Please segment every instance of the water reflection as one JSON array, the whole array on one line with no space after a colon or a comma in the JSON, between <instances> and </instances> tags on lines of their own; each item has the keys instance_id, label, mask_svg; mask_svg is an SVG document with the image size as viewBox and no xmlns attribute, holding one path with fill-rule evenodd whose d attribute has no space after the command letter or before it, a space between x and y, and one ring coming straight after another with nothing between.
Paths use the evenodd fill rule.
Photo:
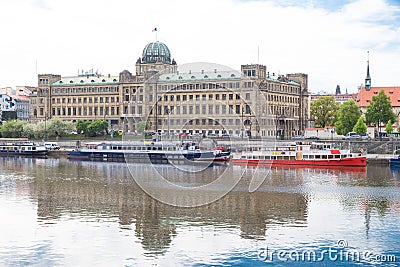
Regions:
<instances>
[{"instance_id":1,"label":"water reflection","mask_svg":"<svg viewBox=\"0 0 400 267\"><path fill-rule=\"evenodd\" d=\"M128 169L123 163L81 162L71 162L64 159L0 158L0 199L7 199L8 194L15 194L20 197L28 199L30 204L35 206L36 222L40 227L63 229L67 221L92 222L104 232L111 225L117 223L119 230L141 246L144 256L155 257L167 255L172 249L175 240L186 235L195 229L219 229L222 239L227 238L231 232L236 233L241 239L250 242L282 242L282 226L286 229L304 229L298 232L288 231L299 238L306 238L300 233L307 233L306 237L315 230L312 222L320 220L321 207L328 207L338 214L338 220L346 216L351 218L343 221L330 220L339 225L340 231L349 234L348 230L340 228L359 220L363 222L364 237L369 238L375 216L383 218L389 214L399 214L400 200L398 192L400 172L394 169L370 166L365 170L342 171L344 170L273 168L270 174L259 189L253 193L248 193L248 184L255 172L263 170L251 167L223 166L205 169L200 175L192 176L175 170L169 165L157 165L157 171L168 177L172 183L196 186L208 183L219 173L228 171L233 175L239 173L244 175L234 190L217 201L197 208L180 208L160 203L142 191L132 178ZM41 253L50 253L51 248L45 246ZM291 238L289 244L296 244L296 238ZM193 197L207 198L207 195L193 195ZM54 252L54 257L62 258L59 253ZM138 166L138 170L145 171L146 167ZM8 251L19 248L8 247ZM83 234L74 231L72 235ZM122 238L114 242L122 242ZM165 194L171 193L165 189Z\"/></svg>"}]
</instances>

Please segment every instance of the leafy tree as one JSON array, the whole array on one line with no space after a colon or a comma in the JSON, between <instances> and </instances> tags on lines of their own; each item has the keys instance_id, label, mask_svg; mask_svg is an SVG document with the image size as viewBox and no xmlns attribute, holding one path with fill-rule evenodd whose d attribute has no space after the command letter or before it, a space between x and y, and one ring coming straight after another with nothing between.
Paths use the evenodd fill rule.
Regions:
<instances>
[{"instance_id":1,"label":"leafy tree","mask_svg":"<svg viewBox=\"0 0 400 267\"><path fill-rule=\"evenodd\" d=\"M73 129L74 128L72 122L67 121L63 121L57 118L52 118L46 122L46 128L47 136L49 137L53 137L57 136L59 137L64 136L70 133Z\"/></svg>"},{"instance_id":2,"label":"leafy tree","mask_svg":"<svg viewBox=\"0 0 400 267\"><path fill-rule=\"evenodd\" d=\"M386 124L387 124L389 120L394 121L396 121L397 118L395 114L392 109L392 104L391 106L390 98L385 94L383 90L381 90L378 94L377 96L373 96L369 106L367 108L366 115L365 113L366 120L368 124L374 124L375 126L379 126L378 123L379 122Z\"/></svg>"},{"instance_id":3,"label":"leafy tree","mask_svg":"<svg viewBox=\"0 0 400 267\"><path fill-rule=\"evenodd\" d=\"M388 134L393 133L394 129L392 124L393 124L391 120L389 120L386 126L386 133Z\"/></svg>"},{"instance_id":4,"label":"leafy tree","mask_svg":"<svg viewBox=\"0 0 400 267\"><path fill-rule=\"evenodd\" d=\"M358 121L357 122L354 126L353 131L359 134L365 134L367 131L367 127L362 117L359 117Z\"/></svg>"},{"instance_id":5,"label":"leafy tree","mask_svg":"<svg viewBox=\"0 0 400 267\"><path fill-rule=\"evenodd\" d=\"M339 134L344 135L353 130L353 128L361 117L361 113L359 107L355 104L354 100L349 100L340 105L336 117L335 128L336 126L336 132Z\"/></svg>"},{"instance_id":6,"label":"leafy tree","mask_svg":"<svg viewBox=\"0 0 400 267\"><path fill-rule=\"evenodd\" d=\"M26 123L23 128L23 137L29 138L33 138L34 136L34 125L31 123Z\"/></svg>"},{"instance_id":7,"label":"leafy tree","mask_svg":"<svg viewBox=\"0 0 400 267\"><path fill-rule=\"evenodd\" d=\"M103 134L107 131L108 127L108 122L103 120L98 120L89 124L89 125L87 128L87 136L93 137L98 135L99 134L103 133Z\"/></svg>"},{"instance_id":8,"label":"leafy tree","mask_svg":"<svg viewBox=\"0 0 400 267\"><path fill-rule=\"evenodd\" d=\"M76 124L76 130L80 133L86 133L88 126L92 123L89 121L85 121L79 120Z\"/></svg>"},{"instance_id":9,"label":"leafy tree","mask_svg":"<svg viewBox=\"0 0 400 267\"><path fill-rule=\"evenodd\" d=\"M9 138L20 138L25 136L23 136L24 130L24 125L27 123L20 120L7 120L9 121L5 121L1 127L0 130L2 137Z\"/></svg>"},{"instance_id":10,"label":"leafy tree","mask_svg":"<svg viewBox=\"0 0 400 267\"><path fill-rule=\"evenodd\" d=\"M339 108L339 104L335 102L334 97L332 96L328 96L324 97L321 97L318 99L312 102L310 106L310 113L311 117L315 122L315 126L324 128L325 126L329 126L334 125L336 112L337 112Z\"/></svg>"},{"instance_id":11,"label":"leafy tree","mask_svg":"<svg viewBox=\"0 0 400 267\"><path fill-rule=\"evenodd\" d=\"M142 134L144 131L148 129L148 125L147 121L139 121L136 126L137 133Z\"/></svg>"}]
</instances>

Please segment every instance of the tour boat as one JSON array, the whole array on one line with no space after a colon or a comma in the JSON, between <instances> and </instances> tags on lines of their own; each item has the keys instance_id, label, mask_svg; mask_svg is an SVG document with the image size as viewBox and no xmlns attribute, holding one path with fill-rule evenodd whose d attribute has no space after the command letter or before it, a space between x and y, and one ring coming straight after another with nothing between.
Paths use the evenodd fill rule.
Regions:
<instances>
[{"instance_id":1,"label":"tour boat","mask_svg":"<svg viewBox=\"0 0 400 267\"><path fill-rule=\"evenodd\" d=\"M39 146L37 145L33 142L26 138L19 138L15 139L11 138L0 138L0 156L39 156L37 157L46 156L48 152L48 150L43 146Z\"/></svg>"},{"instance_id":2,"label":"tour boat","mask_svg":"<svg viewBox=\"0 0 400 267\"><path fill-rule=\"evenodd\" d=\"M273 148L262 148L246 150L240 153L234 153L232 159L232 164L242 164L277 167L281 166L298 167L302 166L323 167L366 167L366 156L361 153L354 153L346 149L333 149L332 144L320 143L312 143L310 144L294 144L277 146Z\"/></svg>"},{"instance_id":3,"label":"tour boat","mask_svg":"<svg viewBox=\"0 0 400 267\"><path fill-rule=\"evenodd\" d=\"M400 150L395 150L393 154L393 157L389 159L389 165L392 166L400 166Z\"/></svg>"},{"instance_id":4,"label":"tour boat","mask_svg":"<svg viewBox=\"0 0 400 267\"><path fill-rule=\"evenodd\" d=\"M97 161L145 162L158 163L184 163L188 161L193 162L211 162L218 161L225 162L230 159L230 151L226 151L220 148L213 150L200 150L198 146L191 142L175 144L164 144L160 142L145 142L141 144L124 142L102 142L98 143L87 143L84 148L78 148L72 151L70 151L68 155L70 159L77 159Z\"/></svg>"}]
</instances>

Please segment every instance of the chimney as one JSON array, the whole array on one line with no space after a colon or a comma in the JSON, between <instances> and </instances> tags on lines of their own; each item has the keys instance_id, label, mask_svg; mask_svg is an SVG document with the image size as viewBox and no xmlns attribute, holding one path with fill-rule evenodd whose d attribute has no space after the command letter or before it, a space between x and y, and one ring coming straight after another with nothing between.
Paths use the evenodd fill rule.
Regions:
<instances>
[{"instance_id":1,"label":"chimney","mask_svg":"<svg viewBox=\"0 0 400 267\"><path fill-rule=\"evenodd\" d=\"M204 70L201 70L201 73L204 74Z\"/></svg>"},{"instance_id":2,"label":"chimney","mask_svg":"<svg viewBox=\"0 0 400 267\"><path fill-rule=\"evenodd\" d=\"M191 74L191 70L189 70L189 74Z\"/></svg>"},{"instance_id":3,"label":"chimney","mask_svg":"<svg viewBox=\"0 0 400 267\"><path fill-rule=\"evenodd\" d=\"M217 73L217 69L214 69L214 73Z\"/></svg>"}]
</instances>

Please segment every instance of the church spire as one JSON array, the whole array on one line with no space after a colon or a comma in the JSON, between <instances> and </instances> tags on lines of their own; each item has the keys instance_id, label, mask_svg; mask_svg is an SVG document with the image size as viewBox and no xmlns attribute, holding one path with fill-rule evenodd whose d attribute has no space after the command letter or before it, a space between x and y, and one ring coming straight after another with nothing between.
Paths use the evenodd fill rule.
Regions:
<instances>
[{"instance_id":1,"label":"church spire","mask_svg":"<svg viewBox=\"0 0 400 267\"><path fill-rule=\"evenodd\" d=\"M369 51L367 51L368 55L367 66L367 75L365 79L365 87L367 91L369 91L371 87L371 79L369 69Z\"/></svg>"}]
</instances>

